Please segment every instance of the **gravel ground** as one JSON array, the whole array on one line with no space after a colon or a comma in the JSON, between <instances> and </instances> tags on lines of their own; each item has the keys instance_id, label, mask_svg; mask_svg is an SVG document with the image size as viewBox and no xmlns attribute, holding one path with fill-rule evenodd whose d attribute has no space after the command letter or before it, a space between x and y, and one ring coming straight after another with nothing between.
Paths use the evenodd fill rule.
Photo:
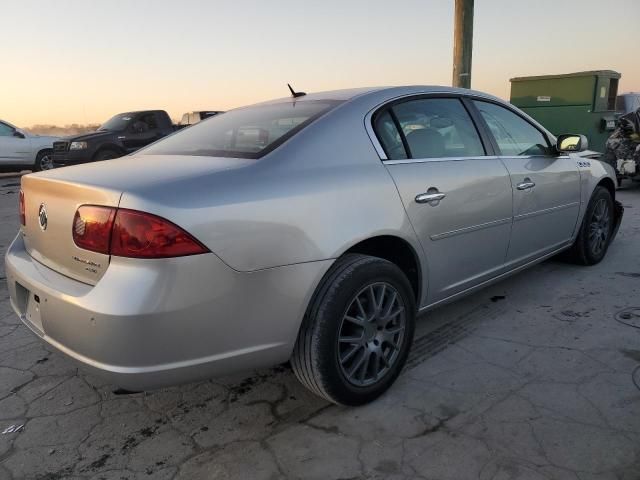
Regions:
<instances>
[{"instance_id":1,"label":"gravel ground","mask_svg":"<svg viewBox=\"0 0 640 480\"><path fill-rule=\"evenodd\" d=\"M286 366L146 393L115 396L112 386L78 371L75 364L45 346L21 324L10 308L4 271L0 266L0 480L28 478L65 479L262 479L285 478L342 479L370 478L401 479L407 478L504 480L509 479L636 480L640 479L640 392L633 383L633 373L640 364L640 191L637 184L622 189L618 195L627 209L621 230L605 261L589 269L551 261L420 318L411 361L394 387L376 403L360 408L334 407L306 392ZM19 177L0 176L0 252L4 253L18 228L17 207ZM1 433L13 425L24 425L18 432Z\"/></svg>"}]
</instances>

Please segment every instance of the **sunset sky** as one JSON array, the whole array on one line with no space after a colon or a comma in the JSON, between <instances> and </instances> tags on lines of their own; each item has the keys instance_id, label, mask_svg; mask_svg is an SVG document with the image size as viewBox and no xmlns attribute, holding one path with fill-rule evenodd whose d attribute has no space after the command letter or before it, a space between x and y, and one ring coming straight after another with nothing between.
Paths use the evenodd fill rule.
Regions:
<instances>
[{"instance_id":1,"label":"sunset sky","mask_svg":"<svg viewBox=\"0 0 640 480\"><path fill-rule=\"evenodd\" d=\"M175 120L188 110L224 109L287 95L286 82L306 92L360 86L418 84L451 85L454 0L297 0L135 0L84 1L68 0L0 0L0 67L0 117L19 126L100 122L121 111L151 108L166 109ZM473 87L508 99L510 77L610 68L622 73L621 91L640 90L640 67L637 36L640 0L475 0Z\"/></svg>"}]
</instances>

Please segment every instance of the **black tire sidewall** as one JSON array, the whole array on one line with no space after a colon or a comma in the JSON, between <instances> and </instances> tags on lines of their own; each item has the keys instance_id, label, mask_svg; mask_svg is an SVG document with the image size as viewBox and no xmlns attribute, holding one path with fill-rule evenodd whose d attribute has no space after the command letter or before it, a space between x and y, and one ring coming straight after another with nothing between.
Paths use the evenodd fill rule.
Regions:
<instances>
[{"instance_id":1,"label":"black tire sidewall","mask_svg":"<svg viewBox=\"0 0 640 480\"><path fill-rule=\"evenodd\" d=\"M364 261L358 262L341 275L337 276L318 300L316 309L312 313L315 326L313 334L314 352L314 362L323 381L323 388L329 396L339 403L350 405L358 405L366 403L378 397L395 381L406 361L413 339L416 311L414 295L409 281L399 268L392 263L382 259L371 257L364 257ZM338 336L343 317L356 294L367 285L378 282L385 282L395 287L402 299L406 313L405 333L399 356L393 366L378 383L364 387L353 386L345 377L340 367L338 357Z\"/></svg>"},{"instance_id":2,"label":"black tire sidewall","mask_svg":"<svg viewBox=\"0 0 640 480\"><path fill-rule=\"evenodd\" d=\"M610 244L615 221L614 216L614 204L610 193L605 187L597 187L591 198L587 208L581 229L580 239L584 257L589 264L595 264L600 262L605 256L608 250ZM606 244L600 254L596 256L591 250L589 243L589 225L596 205L603 197L608 202L608 210L610 217L610 229Z\"/></svg>"}]
</instances>

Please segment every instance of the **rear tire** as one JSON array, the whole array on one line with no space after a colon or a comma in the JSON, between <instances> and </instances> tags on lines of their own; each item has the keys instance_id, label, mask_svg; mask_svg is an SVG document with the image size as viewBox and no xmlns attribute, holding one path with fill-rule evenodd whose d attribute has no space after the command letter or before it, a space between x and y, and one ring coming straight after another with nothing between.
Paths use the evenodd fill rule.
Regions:
<instances>
[{"instance_id":1,"label":"rear tire","mask_svg":"<svg viewBox=\"0 0 640 480\"><path fill-rule=\"evenodd\" d=\"M106 150L101 150L97 152L93 159L95 161L100 161L118 158L122 155L121 154L115 150L105 149Z\"/></svg>"},{"instance_id":2,"label":"rear tire","mask_svg":"<svg viewBox=\"0 0 640 480\"><path fill-rule=\"evenodd\" d=\"M587 266L599 263L605 256L609 246L614 228L614 203L609 190L599 185L594 191L590 200L576 240L567 253L569 259L575 263Z\"/></svg>"},{"instance_id":3,"label":"rear tire","mask_svg":"<svg viewBox=\"0 0 640 480\"><path fill-rule=\"evenodd\" d=\"M44 171L49 170L53 168L52 150L43 150L37 154L36 160L33 169L34 172Z\"/></svg>"},{"instance_id":4,"label":"rear tire","mask_svg":"<svg viewBox=\"0 0 640 480\"><path fill-rule=\"evenodd\" d=\"M356 254L348 254L336 261L323 280L312 300L300 330L290 363L299 381L316 394L334 403L345 405L360 405L370 402L386 391L399 375L406 361L413 339L416 311L414 294L408 279L396 265L380 258Z\"/></svg>"}]
</instances>

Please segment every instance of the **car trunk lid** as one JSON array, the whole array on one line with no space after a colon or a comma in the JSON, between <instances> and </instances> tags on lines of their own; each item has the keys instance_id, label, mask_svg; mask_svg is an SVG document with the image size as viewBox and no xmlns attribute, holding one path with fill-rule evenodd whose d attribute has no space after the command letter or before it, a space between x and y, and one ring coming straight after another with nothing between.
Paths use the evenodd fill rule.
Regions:
<instances>
[{"instance_id":1,"label":"car trunk lid","mask_svg":"<svg viewBox=\"0 0 640 480\"><path fill-rule=\"evenodd\" d=\"M187 195L194 179L202 180L218 173L254 164L257 160L230 158L184 156L137 155L112 160L50 170L22 177L22 188L25 200L26 225L21 229L27 250L34 259L50 268L71 278L93 285L97 283L104 274L109 264L110 256L80 248L73 242L73 224L76 211L82 205L118 207L123 193L132 194L149 194L148 190L163 192L169 198L174 199L176 195ZM47 228L40 227L39 216L41 205L46 210ZM149 213L158 213L149 209Z\"/></svg>"},{"instance_id":2,"label":"car trunk lid","mask_svg":"<svg viewBox=\"0 0 640 480\"><path fill-rule=\"evenodd\" d=\"M25 224L21 230L28 253L38 262L64 275L87 284L95 285L104 274L109 264L109 255L81 249L75 245L72 235L74 216L79 206L84 204L117 207L122 193L120 190L67 181L61 179L35 175L27 175L22 178L22 189L24 194L25 216Z\"/></svg>"}]
</instances>

